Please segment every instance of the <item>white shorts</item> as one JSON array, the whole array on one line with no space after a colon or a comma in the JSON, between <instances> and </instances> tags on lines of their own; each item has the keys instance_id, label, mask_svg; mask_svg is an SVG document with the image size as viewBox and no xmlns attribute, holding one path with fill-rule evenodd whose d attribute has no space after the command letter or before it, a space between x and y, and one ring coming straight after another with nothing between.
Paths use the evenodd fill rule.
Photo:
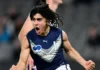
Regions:
<instances>
[{"instance_id":1,"label":"white shorts","mask_svg":"<svg viewBox=\"0 0 100 70\"><path fill-rule=\"evenodd\" d=\"M71 70L70 65L68 64L66 65L62 65L55 70ZM33 69L36 70L37 70L36 66L34 66Z\"/></svg>"},{"instance_id":2,"label":"white shorts","mask_svg":"<svg viewBox=\"0 0 100 70\"><path fill-rule=\"evenodd\" d=\"M70 65L68 64L66 65L62 65L55 70L71 70Z\"/></svg>"}]
</instances>

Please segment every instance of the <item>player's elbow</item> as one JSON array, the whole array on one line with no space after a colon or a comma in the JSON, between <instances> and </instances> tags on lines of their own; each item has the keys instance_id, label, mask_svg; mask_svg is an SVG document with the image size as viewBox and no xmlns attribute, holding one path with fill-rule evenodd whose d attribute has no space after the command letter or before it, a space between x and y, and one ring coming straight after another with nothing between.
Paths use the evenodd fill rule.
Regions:
<instances>
[{"instance_id":1,"label":"player's elbow","mask_svg":"<svg viewBox=\"0 0 100 70\"><path fill-rule=\"evenodd\" d=\"M72 48L68 49L66 53L69 54L73 52L73 48L71 47Z\"/></svg>"}]
</instances>

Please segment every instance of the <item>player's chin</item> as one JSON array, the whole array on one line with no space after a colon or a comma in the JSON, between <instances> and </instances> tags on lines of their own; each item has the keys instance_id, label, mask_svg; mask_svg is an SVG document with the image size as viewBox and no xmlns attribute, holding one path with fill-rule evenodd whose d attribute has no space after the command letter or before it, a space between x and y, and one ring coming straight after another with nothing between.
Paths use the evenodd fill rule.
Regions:
<instances>
[{"instance_id":1,"label":"player's chin","mask_svg":"<svg viewBox=\"0 0 100 70\"><path fill-rule=\"evenodd\" d=\"M38 30L36 30L36 34L39 35L40 35L40 31Z\"/></svg>"}]
</instances>

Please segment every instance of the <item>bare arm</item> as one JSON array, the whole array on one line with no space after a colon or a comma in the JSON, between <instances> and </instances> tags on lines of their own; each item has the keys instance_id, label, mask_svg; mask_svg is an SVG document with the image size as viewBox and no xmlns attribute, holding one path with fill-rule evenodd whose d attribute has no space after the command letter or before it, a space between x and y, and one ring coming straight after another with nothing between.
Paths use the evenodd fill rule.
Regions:
<instances>
[{"instance_id":1,"label":"bare arm","mask_svg":"<svg viewBox=\"0 0 100 70\"><path fill-rule=\"evenodd\" d=\"M83 66L86 70L90 69L91 70L95 67L95 63L94 62L89 60L90 61L87 61L83 58L82 58L78 52L72 47L68 39L67 35L64 31L62 32L63 36L63 42L65 51L68 55L70 57Z\"/></svg>"},{"instance_id":2,"label":"bare arm","mask_svg":"<svg viewBox=\"0 0 100 70\"><path fill-rule=\"evenodd\" d=\"M25 36L24 38L21 45L21 51L19 61L16 66L16 70L26 70L26 66L29 55L30 50L29 47L28 42Z\"/></svg>"},{"instance_id":3,"label":"bare arm","mask_svg":"<svg viewBox=\"0 0 100 70\"><path fill-rule=\"evenodd\" d=\"M23 26L20 32L19 33L18 38L21 44L22 41L20 40L24 40L23 39L29 31L33 29L33 27L32 23L30 19L30 16L28 16L24 24L23 25Z\"/></svg>"},{"instance_id":4,"label":"bare arm","mask_svg":"<svg viewBox=\"0 0 100 70\"><path fill-rule=\"evenodd\" d=\"M29 14L24 24L23 25L23 26L20 32L19 33L18 38L20 42L20 44L22 44L22 41L26 36L29 31L33 29L33 27L32 23L30 19L30 18ZM30 57L28 59L27 65L29 65L29 68L32 69L32 68L34 65L33 66L33 61L31 57L31 54ZM21 46L21 47L22 47L23 46ZM26 65L26 67L27 67L27 66Z\"/></svg>"}]
</instances>

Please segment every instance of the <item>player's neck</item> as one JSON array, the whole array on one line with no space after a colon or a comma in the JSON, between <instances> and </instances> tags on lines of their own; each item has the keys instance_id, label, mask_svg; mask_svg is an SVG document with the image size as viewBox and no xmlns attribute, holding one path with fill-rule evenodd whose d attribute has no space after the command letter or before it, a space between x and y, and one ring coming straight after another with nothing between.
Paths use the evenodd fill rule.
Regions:
<instances>
[{"instance_id":1,"label":"player's neck","mask_svg":"<svg viewBox=\"0 0 100 70\"><path fill-rule=\"evenodd\" d=\"M58 4L57 4L50 0L46 0L48 1L45 3L49 4L49 8L53 11L56 12L57 8L58 8Z\"/></svg>"},{"instance_id":2,"label":"player's neck","mask_svg":"<svg viewBox=\"0 0 100 70\"><path fill-rule=\"evenodd\" d=\"M46 25L48 26L46 27L43 34L40 35L42 36L47 36L50 30L50 26Z\"/></svg>"}]
</instances>

